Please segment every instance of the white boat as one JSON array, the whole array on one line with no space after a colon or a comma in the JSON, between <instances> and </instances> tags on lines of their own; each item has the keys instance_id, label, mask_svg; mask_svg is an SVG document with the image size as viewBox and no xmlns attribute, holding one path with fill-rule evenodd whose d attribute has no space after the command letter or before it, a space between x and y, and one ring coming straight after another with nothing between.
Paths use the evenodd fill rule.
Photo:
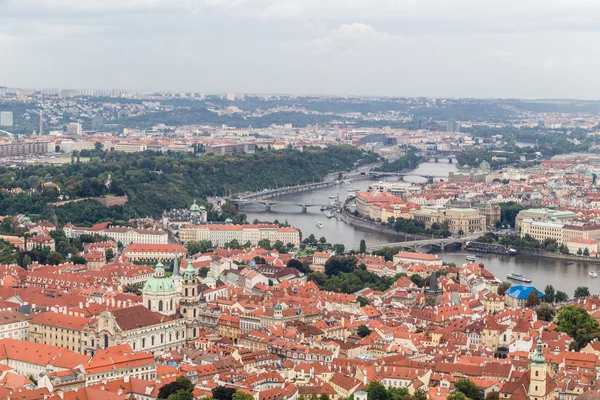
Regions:
<instances>
[{"instance_id":1,"label":"white boat","mask_svg":"<svg viewBox=\"0 0 600 400\"><path fill-rule=\"evenodd\" d=\"M474 261L472 262L476 261L475 257L473 256L466 256L466 260L469 261Z\"/></svg>"},{"instance_id":2,"label":"white boat","mask_svg":"<svg viewBox=\"0 0 600 400\"><path fill-rule=\"evenodd\" d=\"M599 277L598 276L598 273L596 271L590 270L589 273L590 277L595 278Z\"/></svg>"},{"instance_id":3,"label":"white boat","mask_svg":"<svg viewBox=\"0 0 600 400\"><path fill-rule=\"evenodd\" d=\"M330 211L326 211L325 214L325 215L327 218L331 218L335 215Z\"/></svg>"},{"instance_id":4,"label":"white boat","mask_svg":"<svg viewBox=\"0 0 600 400\"><path fill-rule=\"evenodd\" d=\"M317 227L319 228L323 228L324 226L322 222L318 221L316 224Z\"/></svg>"},{"instance_id":5,"label":"white boat","mask_svg":"<svg viewBox=\"0 0 600 400\"><path fill-rule=\"evenodd\" d=\"M336 193L331 195L330 194L329 199L338 199L339 197L340 196Z\"/></svg>"},{"instance_id":6,"label":"white boat","mask_svg":"<svg viewBox=\"0 0 600 400\"><path fill-rule=\"evenodd\" d=\"M514 273L509 273L511 274L507 274L507 278L512 280L516 280L522 282L529 283L533 282L531 278L524 277L523 275Z\"/></svg>"},{"instance_id":7,"label":"white boat","mask_svg":"<svg viewBox=\"0 0 600 400\"><path fill-rule=\"evenodd\" d=\"M349 191L347 192L356 192L360 190L360 189L356 187L354 187L346 189Z\"/></svg>"}]
</instances>

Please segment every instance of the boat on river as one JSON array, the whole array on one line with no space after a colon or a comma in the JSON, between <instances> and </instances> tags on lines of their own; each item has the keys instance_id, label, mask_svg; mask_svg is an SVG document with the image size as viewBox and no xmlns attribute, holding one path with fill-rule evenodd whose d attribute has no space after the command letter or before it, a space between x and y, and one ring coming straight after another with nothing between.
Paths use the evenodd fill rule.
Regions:
<instances>
[{"instance_id":1,"label":"boat on river","mask_svg":"<svg viewBox=\"0 0 600 400\"><path fill-rule=\"evenodd\" d=\"M474 256L466 256L466 260L469 261L473 262L477 260L476 259Z\"/></svg>"},{"instance_id":2,"label":"boat on river","mask_svg":"<svg viewBox=\"0 0 600 400\"><path fill-rule=\"evenodd\" d=\"M533 279L522 276L524 275L513 273L509 273L511 274L507 274L507 278L509 279L527 283L531 283Z\"/></svg>"},{"instance_id":3,"label":"boat on river","mask_svg":"<svg viewBox=\"0 0 600 400\"><path fill-rule=\"evenodd\" d=\"M333 212L329 211L327 211L326 210L325 215L328 218L332 218L334 216Z\"/></svg>"},{"instance_id":4,"label":"boat on river","mask_svg":"<svg viewBox=\"0 0 600 400\"><path fill-rule=\"evenodd\" d=\"M596 271L592 270L590 270L589 273L590 277L595 278L599 277L598 276L598 273Z\"/></svg>"},{"instance_id":5,"label":"boat on river","mask_svg":"<svg viewBox=\"0 0 600 400\"><path fill-rule=\"evenodd\" d=\"M324 226L322 222L318 221L316 224L317 227L319 228L323 228Z\"/></svg>"}]
</instances>

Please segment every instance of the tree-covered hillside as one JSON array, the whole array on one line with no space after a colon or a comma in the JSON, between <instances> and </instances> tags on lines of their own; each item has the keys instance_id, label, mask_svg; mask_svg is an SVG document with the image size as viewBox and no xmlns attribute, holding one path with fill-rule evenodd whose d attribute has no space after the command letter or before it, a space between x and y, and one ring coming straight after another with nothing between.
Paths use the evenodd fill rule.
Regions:
<instances>
[{"instance_id":1,"label":"tree-covered hillside","mask_svg":"<svg viewBox=\"0 0 600 400\"><path fill-rule=\"evenodd\" d=\"M96 220L160 215L164 209L188 207L194 198L201 199L214 195L220 195L294 185L321 180L327 173L351 169L360 158L365 162L376 159L374 155L365 155L361 150L348 146L335 146L324 149L308 148L302 152L295 150L266 151L253 154L233 154L224 156L207 154L196 157L190 154L180 154L100 152L87 163L77 163L61 166L34 166L21 169L0 168L0 184L7 189L19 187L25 189L35 189L36 193L15 195L0 191L0 215L14 214L18 212L47 215L50 211L44 204L56 200L59 193L53 189L42 189L42 183L51 182L58 184L61 193L71 199L95 196L127 194L129 201L122 211L115 207L105 211L90 202L73 203L56 209L59 222L65 219L92 222ZM104 185L110 173L111 179L110 190ZM81 218L72 218L80 214Z\"/></svg>"}]
</instances>

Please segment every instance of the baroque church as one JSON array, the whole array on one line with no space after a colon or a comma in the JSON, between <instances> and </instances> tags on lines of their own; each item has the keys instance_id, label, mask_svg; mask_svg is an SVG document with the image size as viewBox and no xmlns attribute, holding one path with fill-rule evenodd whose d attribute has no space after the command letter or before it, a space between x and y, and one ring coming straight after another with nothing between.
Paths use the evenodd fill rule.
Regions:
<instances>
[{"instance_id":1,"label":"baroque church","mask_svg":"<svg viewBox=\"0 0 600 400\"><path fill-rule=\"evenodd\" d=\"M218 321L220 313L206 308L207 304L203 292L206 287L202 282L192 265L191 259L187 263L187 267L180 276L179 260L176 254L173 269L173 276L167 277L164 266L159 262L155 267L154 276L146 282L142 290L143 304L148 310L160 313L166 316L181 319L185 327L185 337L187 343L196 339L201 328L211 325L208 321Z\"/></svg>"}]
</instances>

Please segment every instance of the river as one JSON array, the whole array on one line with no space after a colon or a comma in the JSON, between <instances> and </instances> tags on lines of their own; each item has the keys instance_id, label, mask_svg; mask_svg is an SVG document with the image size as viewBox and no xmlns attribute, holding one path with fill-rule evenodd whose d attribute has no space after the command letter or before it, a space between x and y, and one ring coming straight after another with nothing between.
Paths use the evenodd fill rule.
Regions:
<instances>
[{"instance_id":1,"label":"river","mask_svg":"<svg viewBox=\"0 0 600 400\"><path fill-rule=\"evenodd\" d=\"M505 280L507 273L516 272L533 279L532 285L541 290L549 283L559 290L563 290L571 297L578 286L587 286L593 294L599 292L598 280L588 276L589 269L600 269L600 265L587 265L587 263L577 263L567 266L564 260L553 259L522 255L508 256L485 254L477 260L500 279ZM309 207L306 213L302 213L300 207L293 205L277 205L272 207L271 211L265 211L263 207L258 205L247 205L240 210L246 213L250 222L256 219L260 221L287 221L302 231L303 238L313 233L317 238L324 237L331 243L342 243L348 248L358 248L361 239L365 239L367 246L399 241L398 236L366 231L335 219L327 219L319 207ZM318 204L329 204L329 195L338 194L340 200L344 201L348 195L348 188L357 187L362 191L375 181L365 180L353 181L350 186L336 186L307 192L303 192L277 197L276 201ZM449 164L446 159L440 159L438 163L433 162L421 163L414 173L420 175L448 176L449 172L457 170L456 163ZM465 257L468 253L457 251L449 251L439 254L446 261L460 265L466 262ZM424 182L424 178L417 176L406 176L404 181L419 183ZM317 227L317 222L322 222L323 228ZM396 180L396 178L390 177L385 180Z\"/></svg>"}]
</instances>

